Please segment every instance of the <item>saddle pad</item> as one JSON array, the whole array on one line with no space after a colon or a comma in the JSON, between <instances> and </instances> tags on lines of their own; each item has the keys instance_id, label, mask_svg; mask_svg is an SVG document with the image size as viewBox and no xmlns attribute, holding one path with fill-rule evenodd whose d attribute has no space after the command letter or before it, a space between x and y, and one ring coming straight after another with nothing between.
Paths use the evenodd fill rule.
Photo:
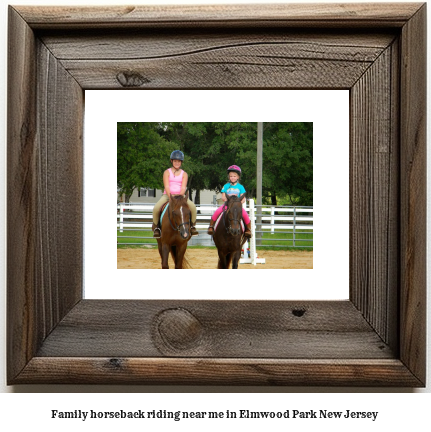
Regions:
<instances>
[{"instance_id":1,"label":"saddle pad","mask_svg":"<svg viewBox=\"0 0 431 432\"><path fill-rule=\"evenodd\" d=\"M160 224L166 211L169 205L169 202L167 202L162 208L162 212L160 218Z\"/></svg>"},{"instance_id":2,"label":"saddle pad","mask_svg":"<svg viewBox=\"0 0 431 432\"><path fill-rule=\"evenodd\" d=\"M219 222L221 219L223 215L223 212L221 212L219 216L216 221L216 222L214 226L214 232L215 232L219 223ZM240 223L242 231L243 233L245 230L244 223L242 218L241 217Z\"/></svg>"}]
</instances>

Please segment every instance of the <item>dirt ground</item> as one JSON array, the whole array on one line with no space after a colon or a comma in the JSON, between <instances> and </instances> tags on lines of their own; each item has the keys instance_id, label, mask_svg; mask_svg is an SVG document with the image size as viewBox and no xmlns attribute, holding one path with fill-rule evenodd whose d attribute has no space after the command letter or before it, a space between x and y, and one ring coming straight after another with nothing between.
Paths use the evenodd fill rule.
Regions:
<instances>
[{"instance_id":1,"label":"dirt ground","mask_svg":"<svg viewBox=\"0 0 431 432\"><path fill-rule=\"evenodd\" d=\"M239 269L313 269L313 251L284 251L258 250L258 258L265 258L265 263L253 265L249 264L239 264ZM157 248L147 249L129 249L117 249L117 269L154 269L161 268L161 260ZM216 248L212 249L188 249L186 253L186 257L192 269L216 269L218 260ZM170 256L169 261L170 270L174 268L174 264Z\"/></svg>"}]
</instances>

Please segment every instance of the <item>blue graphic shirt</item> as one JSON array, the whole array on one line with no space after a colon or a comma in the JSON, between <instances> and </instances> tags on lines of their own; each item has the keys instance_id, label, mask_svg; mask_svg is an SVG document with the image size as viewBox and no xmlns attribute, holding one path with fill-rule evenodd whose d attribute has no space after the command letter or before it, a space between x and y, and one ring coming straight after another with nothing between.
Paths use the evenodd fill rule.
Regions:
<instances>
[{"instance_id":1,"label":"blue graphic shirt","mask_svg":"<svg viewBox=\"0 0 431 432\"><path fill-rule=\"evenodd\" d=\"M229 196L235 195L238 197L246 192L244 187L241 184L237 183L234 186L230 183L226 183L223 187L221 191L223 193L224 193Z\"/></svg>"}]
</instances>

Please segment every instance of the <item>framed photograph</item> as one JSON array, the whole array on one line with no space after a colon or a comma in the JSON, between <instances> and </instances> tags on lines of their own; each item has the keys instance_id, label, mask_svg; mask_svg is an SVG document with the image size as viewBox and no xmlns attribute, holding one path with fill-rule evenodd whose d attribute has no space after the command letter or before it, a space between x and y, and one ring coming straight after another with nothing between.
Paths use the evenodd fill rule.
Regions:
<instances>
[{"instance_id":1,"label":"framed photograph","mask_svg":"<svg viewBox=\"0 0 431 432\"><path fill-rule=\"evenodd\" d=\"M146 299L271 300L346 300L349 294L349 90L163 90L162 98L159 90L130 90L126 91L92 90L85 92L84 211L84 290L86 299ZM159 200L161 191L153 198L131 196L129 205L122 204L123 216L118 209L117 232L113 231L117 184L117 157L127 159L127 149L117 150L117 129L132 126L143 132L149 125L141 123L142 119L151 120L158 126L157 118L178 120L191 126L198 125L209 129L201 138L206 144L208 137L215 137L210 128L215 124L219 129L228 118L234 134L244 123L248 131L243 143L255 159L257 123L247 120L258 118L264 120L263 176L266 182L268 171L275 171L267 150L272 151L270 138L279 127L303 128L304 121L313 128L312 155L313 167L312 236L318 240L304 247L304 242L296 241L296 247L286 251L281 241L272 239L282 237L268 233L257 249L260 262L255 265L241 260L239 268L246 271L230 275L230 284L221 283L221 275L217 268L218 253L214 243L206 233L214 207L202 205L203 214L198 214L197 223L199 234L189 242L186 254L192 274L186 276L188 282L179 289L176 283L160 284L157 269L162 269L158 248L151 248L151 225L146 219L153 208L144 203ZM233 162L218 162L219 169L214 170L217 179L225 177L227 167L233 163L240 165L246 179L256 180L256 171L241 160L232 157L230 150L224 158ZM137 163L165 170L168 166L170 150L160 163L152 156L137 159ZM304 215L310 209L297 207L297 238L307 230ZM279 169L294 177L294 169L287 158L293 157L289 151L281 161ZM190 155L196 142L193 138L189 149L183 147L185 158L184 170L190 175ZM287 231L283 213L273 231ZM206 247L193 248L194 239L202 242ZM210 194L201 194L201 205ZM303 170L303 159L296 159ZM216 154L214 158L223 160L222 154ZM158 137L151 136L151 146ZM295 149L302 148L292 140ZM267 286L269 278L276 282ZM161 180L163 171L156 174ZM283 207L288 210L292 214L292 207ZM282 151L281 142L276 148ZM214 123L204 122L210 118ZM291 123L281 122L287 118ZM143 219L136 220L136 214ZM248 196L253 197L253 190Z\"/></svg>"},{"instance_id":2,"label":"framed photograph","mask_svg":"<svg viewBox=\"0 0 431 432\"><path fill-rule=\"evenodd\" d=\"M163 218L166 222L165 233L176 232L171 238L186 246L186 268L213 270L218 268L219 258L215 237L207 233L211 221L218 213L225 216L213 223L221 242L236 241L237 263L228 265L240 269L313 269L313 218L314 147L316 128L312 121L303 121L311 115L291 115L302 108L314 107L313 91L247 90L165 90L162 99L159 91L143 91L113 92L108 90L103 95L95 110L99 121L89 121L89 97L86 91L86 125L95 126L93 145L89 142L86 128L85 158L92 147L97 161L99 156L100 124L117 125L117 132L107 127L105 146L109 141L109 150L117 156L117 166L107 166L107 157L102 165L107 174L117 172L117 184L110 187L117 191L117 239L113 241L104 236L98 243L104 240L117 245L117 269L162 269L157 241L153 236L153 214L166 198L162 177L168 173L170 181L174 180L172 172L187 180L188 205L197 213L192 218L197 235L188 236L183 242L178 234L181 227L189 227L189 220L171 226L166 211ZM332 91L345 106L340 117L328 109L326 117L331 119L333 128L326 128L332 150L323 154L331 157L322 158L322 164L327 164L322 177L331 188L330 179L344 178L344 204L336 207L348 210L348 91ZM236 204L242 211L238 231L233 229L226 217L223 192L227 189L235 196L244 189L243 203ZM85 164L89 171L85 178L84 187L93 178L100 181L98 164ZM169 157L178 148L182 153L181 169L174 170ZM337 128L346 135L339 156L337 152ZM258 124L262 124L262 152L257 151ZM348 213L345 222L345 254L348 258ZM225 170L232 166L240 171L229 174L237 180L232 184ZM261 161L262 181L257 181L257 160ZM132 186L128 186L130 177L138 171L142 187L134 177ZM337 161L345 156L344 171L338 170ZM321 90L321 98L328 107L327 91ZM257 184L261 185L263 198L257 200ZM149 183L154 187L151 198L146 192ZM168 256L168 266L175 267L173 256ZM229 249L222 256L229 260L233 251ZM295 97L310 101L300 105L295 101ZM246 117L265 120L260 123L248 121ZM94 91L96 103L102 91ZM250 235L242 236L242 225ZM326 145L316 146L323 153ZM105 116L106 110L115 111L119 111ZM240 219L234 217L231 224L236 224ZM165 118L163 122L148 119ZM289 123L276 120L289 118ZM277 116L267 114L272 109ZM129 121L115 121L115 117ZM336 169L330 170L331 161ZM257 258L256 243L260 250ZM187 208L185 214L192 214Z\"/></svg>"},{"instance_id":3,"label":"framed photograph","mask_svg":"<svg viewBox=\"0 0 431 432\"><path fill-rule=\"evenodd\" d=\"M125 7L9 7L8 95L7 344L7 380L9 385L32 383L256 385L425 387L426 349L426 3L359 3L355 4L316 4ZM243 89L348 90L350 122L349 174L349 298L345 300L257 300L189 299L103 300L83 298L84 263L83 148L85 90L107 90L229 90Z\"/></svg>"}]
</instances>

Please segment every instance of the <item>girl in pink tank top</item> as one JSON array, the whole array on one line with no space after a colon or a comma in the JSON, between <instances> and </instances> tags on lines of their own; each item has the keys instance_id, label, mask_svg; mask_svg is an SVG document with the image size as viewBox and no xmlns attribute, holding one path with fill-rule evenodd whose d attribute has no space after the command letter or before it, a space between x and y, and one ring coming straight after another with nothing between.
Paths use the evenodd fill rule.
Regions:
<instances>
[{"instance_id":1,"label":"girl in pink tank top","mask_svg":"<svg viewBox=\"0 0 431 432\"><path fill-rule=\"evenodd\" d=\"M163 175L164 191L162 196L153 208L153 222L152 229L154 233L153 237L160 238L161 234L160 227L158 226L159 222L159 212L162 205L169 200L169 195L183 195L186 193L188 177L187 173L181 169L182 163L184 159L184 155L180 150L176 150L171 153L170 159L172 164L172 167L166 170ZM192 201L189 198L187 202L190 209L192 217L190 230L192 236L199 234L195 227L197 214L196 207Z\"/></svg>"},{"instance_id":2,"label":"girl in pink tank top","mask_svg":"<svg viewBox=\"0 0 431 432\"><path fill-rule=\"evenodd\" d=\"M184 187L184 192L182 192L183 186L184 171L181 169L176 169L175 166L173 168L169 168L167 177L168 177L169 189L171 194L178 195L186 192ZM165 189L163 193L166 194L166 186ZM165 179L165 174L164 176L164 181Z\"/></svg>"}]
</instances>

